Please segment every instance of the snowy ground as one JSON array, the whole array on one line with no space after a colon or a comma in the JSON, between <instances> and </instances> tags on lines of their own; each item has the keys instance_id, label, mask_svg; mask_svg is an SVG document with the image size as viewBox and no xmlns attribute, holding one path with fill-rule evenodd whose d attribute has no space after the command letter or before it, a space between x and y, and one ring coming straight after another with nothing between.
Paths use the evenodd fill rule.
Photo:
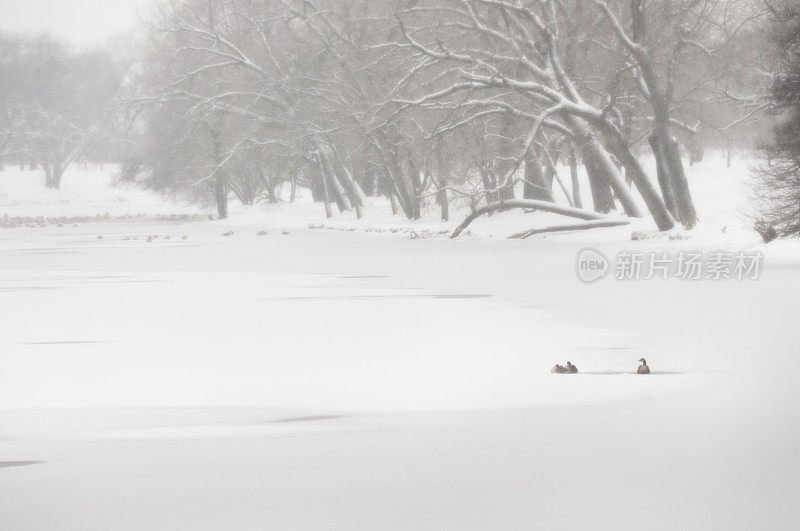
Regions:
<instances>
[{"instance_id":1,"label":"snowy ground","mask_svg":"<svg viewBox=\"0 0 800 531\"><path fill-rule=\"evenodd\" d=\"M405 234L374 230L442 230L432 219L410 225L387 215L385 205L375 205L364 221L342 216L326 222L317 204L241 210L227 221L157 219L160 214L197 214L197 209L169 204L150 194L107 188L99 171L67 174L62 192L40 191L29 175L0 172L0 217L109 214L110 219L57 227L0 229L0 528L17 530L198 529L798 529L800 391L793 368L800 265L795 241L762 246L739 214L745 165L728 172L713 160L689 172L703 224L685 240L630 241L631 227L519 240L502 237L550 219L538 214L504 214L476 222L472 237L411 239ZM611 257L619 250L743 249L765 253L763 276L757 281L606 280L584 285L575 276L575 255L588 245ZM551 375L548 368L569 358L583 374ZM655 372L646 378L631 373L644 355ZM310 230L310 223L348 230Z\"/></svg>"}]
</instances>

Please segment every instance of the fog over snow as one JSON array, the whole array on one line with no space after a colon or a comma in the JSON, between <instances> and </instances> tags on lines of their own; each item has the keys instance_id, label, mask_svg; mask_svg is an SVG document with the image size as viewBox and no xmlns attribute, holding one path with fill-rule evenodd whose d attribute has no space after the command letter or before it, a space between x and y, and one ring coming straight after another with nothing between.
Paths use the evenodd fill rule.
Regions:
<instances>
[{"instance_id":1,"label":"fog over snow","mask_svg":"<svg viewBox=\"0 0 800 531\"><path fill-rule=\"evenodd\" d=\"M800 387L797 383L797 317L800 313L800 78L800 4L791 2L666 0L155 0L156 11L135 0L0 1L0 531L492 530L800 530Z\"/></svg>"},{"instance_id":2,"label":"fog over snow","mask_svg":"<svg viewBox=\"0 0 800 531\"><path fill-rule=\"evenodd\" d=\"M147 0L29 0L25 1L7 0L0 0L0 31L37 33L49 32L69 41L82 44L100 41L115 33L132 29L142 8L153 3Z\"/></svg>"}]
</instances>

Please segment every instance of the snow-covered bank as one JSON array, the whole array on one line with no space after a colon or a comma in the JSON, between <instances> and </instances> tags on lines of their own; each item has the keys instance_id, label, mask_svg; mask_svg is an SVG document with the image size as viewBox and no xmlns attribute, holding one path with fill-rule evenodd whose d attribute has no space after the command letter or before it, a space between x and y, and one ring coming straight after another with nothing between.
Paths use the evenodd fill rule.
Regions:
<instances>
[{"instance_id":1,"label":"snow-covered bank","mask_svg":"<svg viewBox=\"0 0 800 531\"><path fill-rule=\"evenodd\" d=\"M103 166L74 164L66 170L60 190L49 189L44 186L44 173L40 170L21 171L15 167L7 166L0 173L0 217L42 217L46 218L67 217L93 217L98 216L121 217L174 215L178 214L191 215L197 214L202 211L197 207L167 200L159 195L134 186L114 185L115 177L119 170L116 165L108 164Z\"/></svg>"}]
</instances>

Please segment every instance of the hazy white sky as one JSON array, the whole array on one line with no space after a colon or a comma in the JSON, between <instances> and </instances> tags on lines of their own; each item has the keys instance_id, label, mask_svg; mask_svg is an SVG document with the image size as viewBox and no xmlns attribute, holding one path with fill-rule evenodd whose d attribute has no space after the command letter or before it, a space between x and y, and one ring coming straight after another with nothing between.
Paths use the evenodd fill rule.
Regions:
<instances>
[{"instance_id":1,"label":"hazy white sky","mask_svg":"<svg viewBox=\"0 0 800 531\"><path fill-rule=\"evenodd\" d=\"M101 40L111 34L129 27L137 20L136 14L141 7L150 4L152 0L0 0L0 31L31 32L49 31L61 37L77 43L83 43Z\"/></svg>"}]
</instances>

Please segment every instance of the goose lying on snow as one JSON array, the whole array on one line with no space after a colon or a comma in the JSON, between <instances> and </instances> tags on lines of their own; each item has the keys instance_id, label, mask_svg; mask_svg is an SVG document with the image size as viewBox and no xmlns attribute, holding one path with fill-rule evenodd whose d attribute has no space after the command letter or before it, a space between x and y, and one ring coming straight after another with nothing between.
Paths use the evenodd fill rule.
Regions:
<instances>
[{"instance_id":1,"label":"goose lying on snow","mask_svg":"<svg viewBox=\"0 0 800 531\"><path fill-rule=\"evenodd\" d=\"M567 361L565 366L557 364L551 369L551 373L565 374L566 373L573 374L578 373L578 368L569 361Z\"/></svg>"},{"instance_id":2,"label":"goose lying on snow","mask_svg":"<svg viewBox=\"0 0 800 531\"><path fill-rule=\"evenodd\" d=\"M648 374L650 373L650 369L647 364L646 360L644 358L640 358L639 362L641 362L641 364L637 369L637 373L640 374Z\"/></svg>"}]
</instances>

